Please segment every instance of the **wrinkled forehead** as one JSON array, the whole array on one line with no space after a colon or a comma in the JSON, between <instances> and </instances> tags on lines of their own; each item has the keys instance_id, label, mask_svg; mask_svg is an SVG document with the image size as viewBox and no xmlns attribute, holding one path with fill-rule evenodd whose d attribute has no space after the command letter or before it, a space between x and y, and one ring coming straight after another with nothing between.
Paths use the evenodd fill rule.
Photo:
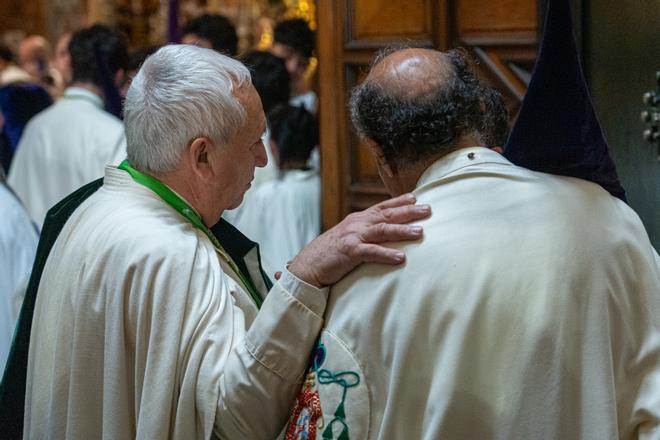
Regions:
<instances>
[{"instance_id":1,"label":"wrinkled forehead","mask_svg":"<svg viewBox=\"0 0 660 440\"><path fill-rule=\"evenodd\" d=\"M451 63L446 55L438 51L427 49L403 49L388 55L376 64L367 77L367 81L385 88L393 95L403 97L414 97L429 93L436 89L452 75Z\"/></svg>"}]
</instances>

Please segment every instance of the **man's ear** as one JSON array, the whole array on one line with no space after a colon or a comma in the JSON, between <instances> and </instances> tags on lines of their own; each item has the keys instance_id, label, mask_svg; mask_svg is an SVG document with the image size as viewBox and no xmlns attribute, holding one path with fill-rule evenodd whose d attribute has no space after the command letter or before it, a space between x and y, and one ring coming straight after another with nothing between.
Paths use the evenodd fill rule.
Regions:
<instances>
[{"instance_id":1,"label":"man's ear","mask_svg":"<svg viewBox=\"0 0 660 440\"><path fill-rule=\"evenodd\" d=\"M385 173L388 177L393 178L397 172L396 165L388 162L383 152L382 147L378 143L371 139L365 139L366 144L377 163L380 170Z\"/></svg>"},{"instance_id":2,"label":"man's ear","mask_svg":"<svg viewBox=\"0 0 660 440\"><path fill-rule=\"evenodd\" d=\"M186 150L186 155L188 156L188 160L191 165L193 173L203 180L208 180L213 178L213 169L210 163L210 151L213 146L210 140L205 137L199 137L192 140Z\"/></svg>"}]
</instances>

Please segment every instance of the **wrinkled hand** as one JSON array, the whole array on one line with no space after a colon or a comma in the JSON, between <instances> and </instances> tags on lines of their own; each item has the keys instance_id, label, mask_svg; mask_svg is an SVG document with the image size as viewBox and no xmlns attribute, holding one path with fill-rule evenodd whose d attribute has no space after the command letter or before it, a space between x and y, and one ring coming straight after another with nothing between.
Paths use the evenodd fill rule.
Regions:
<instances>
[{"instance_id":1,"label":"wrinkled hand","mask_svg":"<svg viewBox=\"0 0 660 440\"><path fill-rule=\"evenodd\" d=\"M415 205L416 200L413 194L405 194L380 203L366 210L348 215L343 221L314 240L299 253L288 266L288 270L299 279L318 287L334 284L363 262L370 262L390 264L400 264L406 259L402 251L378 245L379 243L420 239L423 230L420 226L404 224L430 216L430 205Z\"/></svg>"}]
</instances>

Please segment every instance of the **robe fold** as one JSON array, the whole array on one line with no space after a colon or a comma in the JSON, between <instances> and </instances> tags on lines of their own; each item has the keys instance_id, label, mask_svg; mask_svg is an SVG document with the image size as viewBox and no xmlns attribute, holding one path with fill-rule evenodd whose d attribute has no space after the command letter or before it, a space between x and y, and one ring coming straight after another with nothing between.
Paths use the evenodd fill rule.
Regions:
<instances>
[{"instance_id":1,"label":"robe fold","mask_svg":"<svg viewBox=\"0 0 660 440\"><path fill-rule=\"evenodd\" d=\"M243 256L241 263L265 299L260 313L227 262L221 259L209 239L148 189L136 183L124 172L108 166L103 186L97 190L93 184L81 190L84 200L69 216L47 256L36 294L30 339L25 391L24 433L26 438L211 438L272 438L281 429L303 372L308 353L321 325L326 293L305 284L287 272L266 297L269 281L258 266L258 250L250 247L238 231L225 224L212 229L229 255ZM7 389L11 392L11 378L5 375L0 403L6 406ZM20 383L12 390L20 397ZM67 218L66 200L61 208Z\"/></svg>"},{"instance_id":2,"label":"robe fold","mask_svg":"<svg viewBox=\"0 0 660 440\"><path fill-rule=\"evenodd\" d=\"M431 204L432 216L418 223L425 229L421 242L392 245L406 252L406 262L400 267L370 264L360 266L332 288L324 328L287 430L292 439L315 431L318 438L385 439L660 439L660 264L640 220L631 208L592 182L540 173L514 166L501 155L484 148L461 149L436 161L420 178L415 191L417 202Z\"/></svg>"}]
</instances>

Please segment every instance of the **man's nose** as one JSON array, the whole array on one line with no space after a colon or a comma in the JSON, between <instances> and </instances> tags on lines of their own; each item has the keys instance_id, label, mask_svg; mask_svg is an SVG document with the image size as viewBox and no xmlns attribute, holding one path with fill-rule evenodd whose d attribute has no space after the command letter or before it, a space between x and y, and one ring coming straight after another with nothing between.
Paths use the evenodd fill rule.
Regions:
<instances>
[{"instance_id":1,"label":"man's nose","mask_svg":"<svg viewBox=\"0 0 660 440\"><path fill-rule=\"evenodd\" d=\"M263 142L260 142L260 146L256 149L255 154L255 166L258 167L264 167L267 165L268 161L267 152L266 154L265 146Z\"/></svg>"}]
</instances>

